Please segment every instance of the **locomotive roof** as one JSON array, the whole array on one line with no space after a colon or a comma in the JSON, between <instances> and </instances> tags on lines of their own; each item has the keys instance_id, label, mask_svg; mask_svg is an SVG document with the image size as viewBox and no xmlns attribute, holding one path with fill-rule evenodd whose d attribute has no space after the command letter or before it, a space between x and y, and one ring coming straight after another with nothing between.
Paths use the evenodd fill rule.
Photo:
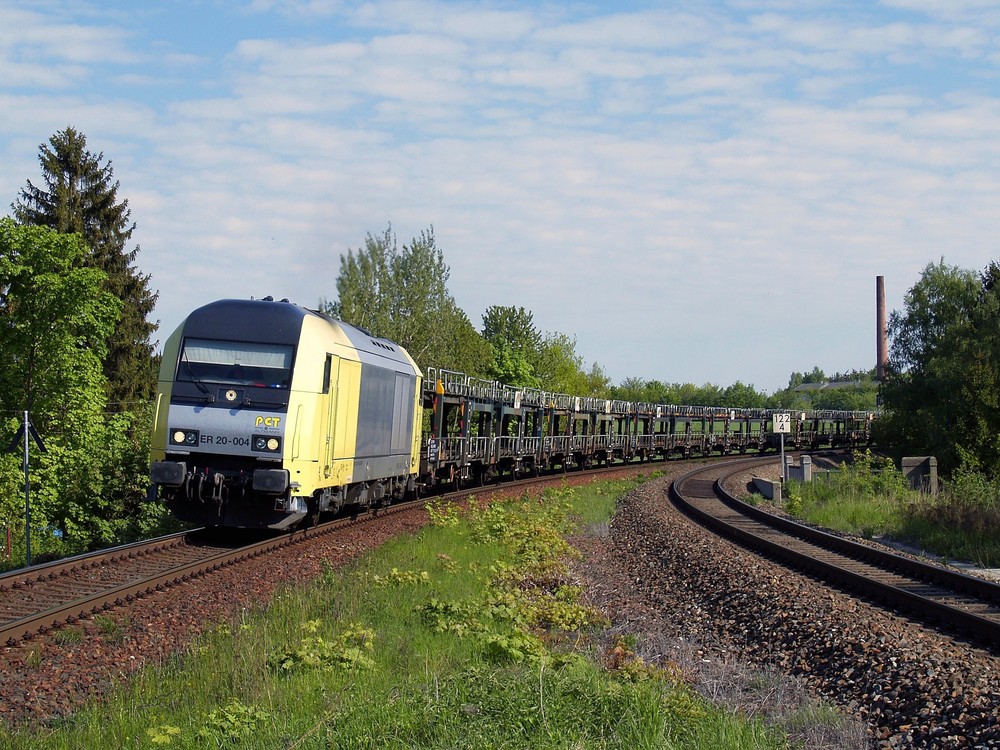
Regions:
<instances>
[{"instance_id":1,"label":"locomotive roof","mask_svg":"<svg viewBox=\"0 0 1000 750\"><path fill-rule=\"evenodd\" d=\"M205 305L191 312L184 323L185 335L225 340L263 341L294 344L299 337L302 319L309 311L288 302L275 302L271 300L255 300L223 299Z\"/></svg>"},{"instance_id":2,"label":"locomotive roof","mask_svg":"<svg viewBox=\"0 0 1000 750\"><path fill-rule=\"evenodd\" d=\"M412 367L402 347L386 339L375 336L363 329L285 300L279 301L267 298L259 300L225 299L206 304L190 313L184 324L185 335L224 340L261 341L294 345L298 343L304 318L313 316L339 327L359 352L368 352Z\"/></svg>"}]
</instances>

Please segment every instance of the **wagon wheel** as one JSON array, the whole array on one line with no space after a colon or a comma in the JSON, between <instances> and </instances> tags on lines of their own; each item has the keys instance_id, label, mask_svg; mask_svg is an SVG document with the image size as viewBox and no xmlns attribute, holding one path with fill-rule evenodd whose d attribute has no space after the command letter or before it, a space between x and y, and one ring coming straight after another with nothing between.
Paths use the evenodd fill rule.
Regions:
<instances>
[{"instance_id":1,"label":"wagon wheel","mask_svg":"<svg viewBox=\"0 0 1000 750\"><path fill-rule=\"evenodd\" d=\"M452 465L450 468L450 482L453 486L453 491L460 491L462 487L462 475L461 470Z\"/></svg>"}]
</instances>

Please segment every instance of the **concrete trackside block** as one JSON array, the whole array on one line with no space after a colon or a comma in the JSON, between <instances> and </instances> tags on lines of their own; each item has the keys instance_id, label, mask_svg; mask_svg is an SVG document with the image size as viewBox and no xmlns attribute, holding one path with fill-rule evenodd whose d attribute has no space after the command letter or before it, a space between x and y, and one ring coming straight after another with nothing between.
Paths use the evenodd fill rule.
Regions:
<instances>
[{"instance_id":1,"label":"concrete trackside block","mask_svg":"<svg viewBox=\"0 0 1000 750\"><path fill-rule=\"evenodd\" d=\"M923 457L903 457L901 463L901 469L911 488L936 496L938 490L937 459L933 456L925 456Z\"/></svg>"},{"instance_id":2,"label":"concrete trackside block","mask_svg":"<svg viewBox=\"0 0 1000 750\"><path fill-rule=\"evenodd\" d=\"M770 500L780 502L782 497L781 492L781 482L769 480L757 477L753 477L753 481L755 489L766 498Z\"/></svg>"},{"instance_id":3,"label":"concrete trackside block","mask_svg":"<svg viewBox=\"0 0 1000 750\"><path fill-rule=\"evenodd\" d=\"M786 476L788 479L807 483L812 481L812 462L810 456L802 456L799 465L792 464L793 458L789 456L786 459Z\"/></svg>"}]
</instances>

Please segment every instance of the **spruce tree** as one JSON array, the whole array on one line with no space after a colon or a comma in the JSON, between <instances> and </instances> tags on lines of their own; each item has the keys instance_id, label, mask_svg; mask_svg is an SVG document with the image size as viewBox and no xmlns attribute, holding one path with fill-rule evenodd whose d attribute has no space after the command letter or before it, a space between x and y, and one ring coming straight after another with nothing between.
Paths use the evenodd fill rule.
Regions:
<instances>
[{"instance_id":1,"label":"spruce tree","mask_svg":"<svg viewBox=\"0 0 1000 750\"><path fill-rule=\"evenodd\" d=\"M103 365L108 384L108 398L113 408L125 410L130 402L151 398L155 384L155 363L151 338L159 325L146 320L153 310L158 294L149 289L150 276L142 274L133 266L140 247L126 248L136 226L131 221L127 200L118 201L119 182L115 180L111 162L87 150L86 137L70 126L50 137L48 144L40 144L39 155L44 186L39 188L29 181L12 207L17 221L26 225L48 226L61 233L79 233L90 247L82 263L101 270L107 275L106 290L123 302L123 312L115 328Z\"/></svg>"}]
</instances>

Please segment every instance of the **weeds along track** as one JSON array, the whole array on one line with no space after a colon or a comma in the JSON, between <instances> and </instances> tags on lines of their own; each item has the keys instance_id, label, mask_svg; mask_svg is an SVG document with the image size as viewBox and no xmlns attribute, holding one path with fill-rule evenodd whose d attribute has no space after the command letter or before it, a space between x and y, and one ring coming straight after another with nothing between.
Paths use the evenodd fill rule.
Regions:
<instances>
[{"instance_id":1,"label":"weeds along track","mask_svg":"<svg viewBox=\"0 0 1000 750\"><path fill-rule=\"evenodd\" d=\"M859 594L933 627L961 635L1000 651L1000 585L987 580L855 542L769 513L740 501L724 489L725 478L763 461L732 461L699 468L680 477L671 486L670 493L673 503L686 514L717 533L790 566L810 573L854 594Z\"/></svg>"},{"instance_id":2,"label":"weeds along track","mask_svg":"<svg viewBox=\"0 0 1000 750\"><path fill-rule=\"evenodd\" d=\"M357 519L342 519L291 534L271 535L263 539L259 533L250 544L248 535L226 530L198 529L16 571L0 576L0 644L14 646L19 641L129 603L137 599L238 563L339 529Z\"/></svg>"},{"instance_id":3,"label":"weeds along track","mask_svg":"<svg viewBox=\"0 0 1000 750\"><path fill-rule=\"evenodd\" d=\"M193 580L217 570L337 531L348 525L364 522L376 516L421 506L426 500L418 500L348 518L340 518L310 528L289 533L244 532L238 529L198 529L66 559L0 575L0 645L15 646L20 641L127 604L138 598L152 595L171 586ZM521 492L529 486L561 481L568 474L559 472L501 485ZM637 472L637 465L623 465L585 472L571 472L569 476L602 476L623 471ZM460 499L484 488L478 487L439 496L440 500Z\"/></svg>"}]
</instances>

